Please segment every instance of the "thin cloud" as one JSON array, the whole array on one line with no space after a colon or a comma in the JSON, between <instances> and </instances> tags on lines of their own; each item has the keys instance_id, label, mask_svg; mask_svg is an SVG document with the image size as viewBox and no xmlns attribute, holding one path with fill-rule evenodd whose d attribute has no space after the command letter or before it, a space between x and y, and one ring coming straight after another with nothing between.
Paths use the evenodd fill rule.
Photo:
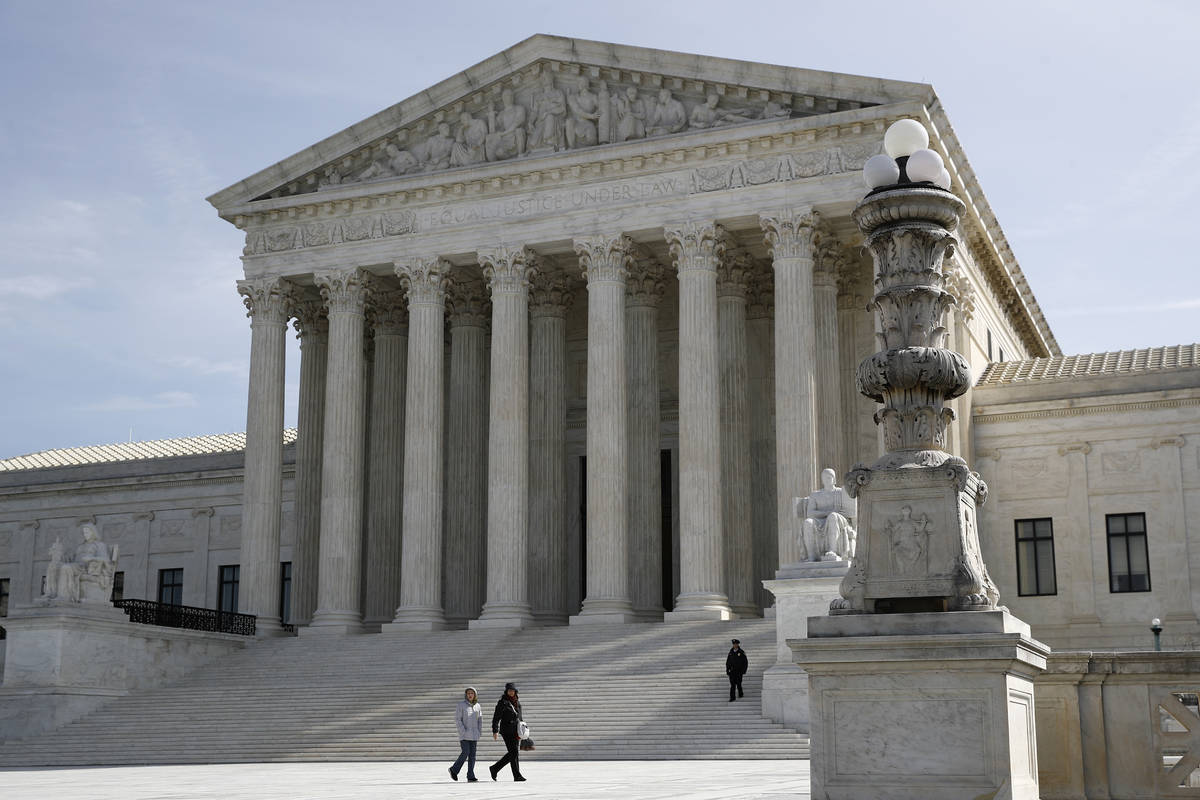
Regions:
<instances>
[{"instance_id":1,"label":"thin cloud","mask_svg":"<svg viewBox=\"0 0 1200 800\"><path fill-rule=\"evenodd\" d=\"M35 300L43 300L75 290L92 286L94 282L87 278L68 278L46 275L26 275L10 278L0 278L0 296L28 298Z\"/></svg>"},{"instance_id":2,"label":"thin cloud","mask_svg":"<svg viewBox=\"0 0 1200 800\"><path fill-rule=\"evenodd\" d=\"M79 410L97 412L118 412L145 411L163 409L197 407L197 398L192 393L180 391L168 391L145 397L138 397L126 395L115 395L106 400L99 403L84 406Z\"/></svg>"},{"instance_id":3,"label":"thin cloud","mask_svg":"<svg viewBox=\"0 0 1200 800\"><path fill-rule=\"evenodd\" d=\"M215 361L202 357L194 356L173 356L162 360L163 364L168 367L187 371L202 375L228 374L239 375L247 374L249 370L247 362L240 360Z\"/></svg>"}]
</instances>

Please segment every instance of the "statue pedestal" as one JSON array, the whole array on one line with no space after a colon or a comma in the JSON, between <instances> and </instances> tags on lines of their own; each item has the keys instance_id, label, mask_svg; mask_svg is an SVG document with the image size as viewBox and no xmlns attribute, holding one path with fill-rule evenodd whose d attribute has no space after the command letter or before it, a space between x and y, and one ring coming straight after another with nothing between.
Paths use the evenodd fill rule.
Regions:
<instances>
[{"instance_id":1,"label":"statue pedestal","mask_svg":"<svg viewBox=\"0 0 1200 800\"><path fill-rule=\"evenodd\" d=\"M1038 800L1033 679L1045 669L1048 647L1030 637L1028 625L1002 610L977 612L853 615L808 619L808 638L789 642L797 663L808 671L812 712L811 796L815 800L957 800L980 797Z\"/></svg>"},{"instance_id":2,"label":"statue pedestal","mask_svg":"<svg viewBox=\"0 0 1200 800\"><path fill-rule=\"evenodd\" d=\"M803 562L787 565L778 570L776 580L763 581L763 586L775 596L774 616L776 620L777 644L776 664L764 671L762 697L762 712L767 718L801 732L809 732L810 724L807 672L794 663L788 640L807 637L809 618L827 614L831 601L839 596L839 586L850 565L848 561L827 561L823 562Z\"/></svg>"},{"instance_id":3,"label":"statue pedestal","mask_svg":"<svg viewBox=\"0 0 1200 800\"><path fill-rule=\"evenodd\" d=\"M3 685L0 689L0 740L35 735L67 724L133 689L155 686L177 678L194 668L244 646L249 637L136 624L109 603L62 603L14 607L4 621L8 637Z\"/></svg>"}]
</instances>

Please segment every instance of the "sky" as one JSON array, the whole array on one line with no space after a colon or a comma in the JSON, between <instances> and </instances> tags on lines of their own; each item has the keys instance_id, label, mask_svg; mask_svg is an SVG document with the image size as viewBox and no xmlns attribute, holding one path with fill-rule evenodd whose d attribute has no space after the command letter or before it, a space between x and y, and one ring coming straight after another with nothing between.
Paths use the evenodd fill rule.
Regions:
<instances>
[{"instance_id":1,"label":"sky","mask_svg":"<svg viewBox=\"0 0 1200 800\"><path fill-rule=\"evenodd\" d=\"M0 0L0 458L46 449L244 431L250 330L234 281L241 275L241 236L203 198L536 33L542 33L932 84L1064 354L1200 342L1194 210L1200 193L1200 73L1196 60L1200 2L1177 0L970 3L942 1L638 2L322 2L54 0ZM299 357L293 340L288 355L286 424L295 425Z\"/></svg>"}]
</instances>

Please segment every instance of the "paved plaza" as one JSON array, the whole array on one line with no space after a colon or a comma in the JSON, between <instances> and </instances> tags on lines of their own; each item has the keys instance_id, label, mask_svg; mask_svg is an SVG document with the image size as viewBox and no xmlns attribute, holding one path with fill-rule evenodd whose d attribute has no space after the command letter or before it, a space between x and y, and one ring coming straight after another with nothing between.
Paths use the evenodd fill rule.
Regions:
<instances>
[{"instance_id":1,"label":"paved plaza","mask_svg":"<svg viewBox=\"0 0 1200 800\"><path fill-rule=\"evenodd\" d=\"M527 782L515 784L507 770L496 784L489 781L486 762L476 765L482 780L477 784L466 783L464 773L457 784L448 778L447 763L411 762L247 764L10 770L0 770L0 795L7 800L44 800L60 796L103 800L298 800L305 797L324 800L373 800L377 798L420 800L476 796L576 800L609 800L614 797L653 800L806 800L809 796L809 761L734 761L540 762L529 756L523 769Z\"/></svg>"}]
</instances>

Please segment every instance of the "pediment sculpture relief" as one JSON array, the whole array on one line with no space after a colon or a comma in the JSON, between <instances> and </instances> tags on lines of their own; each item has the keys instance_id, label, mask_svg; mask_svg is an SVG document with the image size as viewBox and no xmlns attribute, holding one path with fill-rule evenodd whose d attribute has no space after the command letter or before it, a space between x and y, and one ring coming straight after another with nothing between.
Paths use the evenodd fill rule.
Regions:
<instances>
[{"instance_id":1,"label":"pediment sculpture relief","mask_svg":"<svg viewBox=\"0 0 1200 800\"><path fill-rule=\"evenodd\" d=\"M471 108L456 103L451 113L437 112L431 131L422 121L326 166L301 181L271 194L295 194L362 182L615 143L755 121L790 118L794 114L790 96L730 87L733 91L716 92L713 84L687 83L658 76L640 76L635 84L543 69L536 79L523 88L518 80ZM662 83L688 87L691 91L670 88Z\"/></svg>"}]
</instances>

